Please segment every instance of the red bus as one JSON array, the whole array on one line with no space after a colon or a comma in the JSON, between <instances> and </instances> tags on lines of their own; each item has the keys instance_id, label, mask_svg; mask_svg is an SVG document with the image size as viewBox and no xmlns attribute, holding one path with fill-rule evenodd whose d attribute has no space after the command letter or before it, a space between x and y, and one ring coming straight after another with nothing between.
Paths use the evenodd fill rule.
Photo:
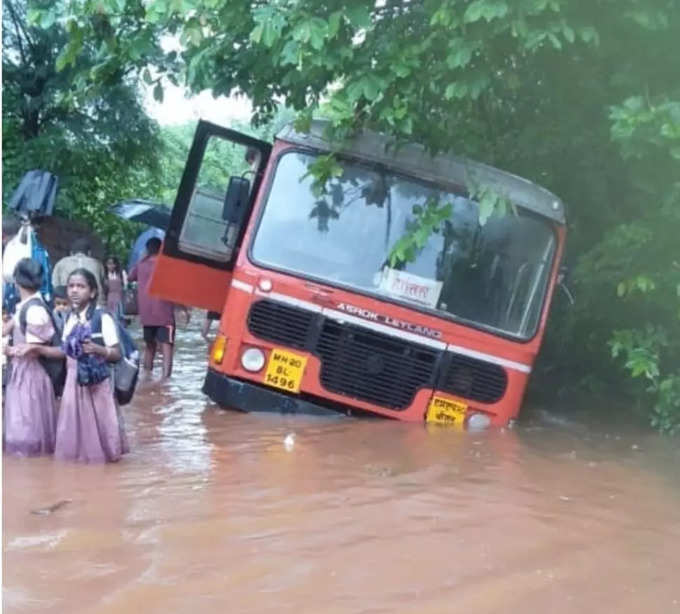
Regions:
<instances>
[{"instance_id":1,"label":"red bus","mask_svg":"<svg viewBox=\"0 0 680 614\"><path fill-rule=\"evenodd\" d=\"M390 149L384 136L368 133L342 144L327 142L324 122L314 122L308 135L285 127L270 144L202 120L196 131L151 287L152 293L179 303L219 312L222 316L209 361L203 391L220 406L246 411L369 413L406 421L432 421L472 427L506 424L518 414L530 372L541 343L565 241L565 205L549 191L515 175L451 155L430 156L417 144ZM395 264L392 254L399 239L418 229L418 217L430 202L449 203L447 218L422 235L410 258ZM469 194L470 178L502 195L511 205L507 215L494 215L481 225L479 206ZM322 190L308 171L315 160L332 152L339 165Z\"/></svg>"}]
</instances>

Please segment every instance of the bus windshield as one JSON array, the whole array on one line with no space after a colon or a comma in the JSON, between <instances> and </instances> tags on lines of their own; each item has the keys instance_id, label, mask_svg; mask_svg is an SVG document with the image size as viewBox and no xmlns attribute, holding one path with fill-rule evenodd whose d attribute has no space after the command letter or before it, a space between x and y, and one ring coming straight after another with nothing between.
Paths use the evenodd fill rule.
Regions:
<instances>
[{"instance_id":1,"label":"bus windshield","mask_svg":"<svg viewBox=\"0 0 680 614\"><path fill-rule=\"evenodd\" d=\"M522 339L529 339L536 333L556 246L555 234L547 220L518 208L504 216L492 216L482 226L479 222L478 205L467 197L385 169L342 160L343 174L329 182L323 195L315 195L312 178L305 175L316 157L308 153L290 152L280 157L251 251L255 261L263 266L368 294L498 333ZM408 260L396 263L392 257L395 244L418 224L417 212L431 202L450 205L451 215L428 234Z\"/></svg>"}]
</instances>

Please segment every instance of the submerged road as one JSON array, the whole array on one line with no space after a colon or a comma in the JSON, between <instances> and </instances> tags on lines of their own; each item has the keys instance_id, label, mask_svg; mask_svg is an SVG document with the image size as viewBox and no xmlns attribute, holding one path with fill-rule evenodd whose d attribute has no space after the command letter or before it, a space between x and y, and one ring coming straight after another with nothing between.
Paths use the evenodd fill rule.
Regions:
<instances>
[{"instance_id":1,"label":"submerged road","mask_svg":"<svg viewBox=\"0 0 680 614\"><path fill-rule=\"evenodd\" d=\"M563 419L536 409L514 429L471 434L375 419L307 418L220 411L200 393L207 349L194 322L188 331L179 331L175 375L168 384L147 378L125 414L133 452L115 465L89 466L60 463L49 458L27 459L3 458L3 602L5 614L36 612L117 614L142 613L443 613L680 613L680 453L676 442L620 425L604 428Z\"/></svg>"}]
</instances>

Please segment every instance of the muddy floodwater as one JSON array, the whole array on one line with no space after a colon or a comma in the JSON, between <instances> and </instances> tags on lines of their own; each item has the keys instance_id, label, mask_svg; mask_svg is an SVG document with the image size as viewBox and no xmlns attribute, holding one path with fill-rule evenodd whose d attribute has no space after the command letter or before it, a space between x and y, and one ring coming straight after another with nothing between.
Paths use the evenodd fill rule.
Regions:
<instances>
[{"instance_id":1,"label":"muddy floodwater","mask_svg":"<svg viewBox=\"0 0 680 614\"><path fill-rule=\"evenodd\" d=\"M290 417L220 411L200 393L207 351L194 322L188 331L179 331L176 371L171 382L143 381L133 404L124 411L133 451L118 464L103 466L65 464L48 459L3 459L3 612L112 613L408 613L680 613L680 456L677 443L625 425L596 426L533 407L515 429L475 434L374 419Z\"/></svg>"}]
</instances>

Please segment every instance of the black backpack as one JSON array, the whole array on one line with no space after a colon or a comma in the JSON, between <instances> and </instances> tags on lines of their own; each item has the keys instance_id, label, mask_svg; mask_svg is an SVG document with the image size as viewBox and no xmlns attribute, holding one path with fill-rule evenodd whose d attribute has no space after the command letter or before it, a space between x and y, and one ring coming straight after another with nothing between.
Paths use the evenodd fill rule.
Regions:
<instances>
[{"instance_id":1,"label":"black backpack","mask_svg":"<svg viewBox=\"0 0 680 614\"><path fill-rule=\"evenodd\" d=\"M65 358L50 358L43 356L39 356L38 360L48 375L52 383L54 391L56 397L61 397L64 387L66 376L66 363ZM19 314L19 322L22 334L26 336L27 323L26 318L26 314L29 307L33 305L38 305L43 307L47 312L49 316L55 332L48 344L53 347L61 347L61 332L49 308L42 299L37 297L31 299L24 305L23 305Z\"/></svg>"},{"instance_id":2,"label":"black backpack","mask_svg":"<svg viewBox=\"0 0 680 614\"><path fill-rule=\"evenodd\" d=\"M113 380L115 397L119 405L126 405L131 401L135 391L139 370L139 353L135 344L129 334L112 314L105 310L97 308L94 312L90 321L93 341L103 344L102 331L102 314L107 313L114 321L118 336L121 358L113 366Z\"/></svg>"}]
</instances>

